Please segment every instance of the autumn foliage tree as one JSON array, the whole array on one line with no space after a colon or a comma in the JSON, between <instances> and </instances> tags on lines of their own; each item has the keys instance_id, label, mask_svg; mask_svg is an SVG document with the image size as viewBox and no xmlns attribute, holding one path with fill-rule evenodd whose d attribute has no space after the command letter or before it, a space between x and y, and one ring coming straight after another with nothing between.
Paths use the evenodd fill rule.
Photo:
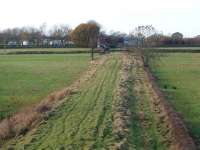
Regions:
<instances>
[{"instance_id":1,"label":"autumn foliage tree","mask_svg":"<svg viewBox=\"0 0 200 150\"><path fill-rule=\"evenodd\" d=\"M99 34L100 30L100 26L96 23L90 22L92 23L88 22L90 23L83 23L76 27L71 34L71 38L72 40L77 46L82 47L96 47Z\"/></svg>"},{"instance_id":2,"label":"autumn foliage tree","mask_svg":"<svg viewBox=\"0 0 200 150\"><path fill-rule=\"evenodd\" d=\"M99 24L93 21L91 21L87 23L83 23L76 27L74 31L71 34L71 38L72 40L77 46L82 47L90 47L91 49L91 57L93 61L94 57L94 48L97 47L98 37L99 39L100 28Z\"/></svg>"}]
</instances>

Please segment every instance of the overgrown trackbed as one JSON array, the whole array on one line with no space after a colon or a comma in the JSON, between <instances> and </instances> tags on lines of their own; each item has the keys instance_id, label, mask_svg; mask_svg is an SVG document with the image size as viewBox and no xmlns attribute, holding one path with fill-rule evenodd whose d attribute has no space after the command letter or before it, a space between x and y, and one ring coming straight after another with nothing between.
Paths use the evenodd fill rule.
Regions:
<instances>
[{"instance_id":1,"label":"overgrown trackbed","mask_svg":"<svg viewBox=\"0 0 200 150\"><path fill-rule=\"evenodd\" d=\"M109 57L105 63L99 68L97 72L82 88L80 92L76 94L71 97L65 102L56 110L52 112L52 116L37 129L37 131L32 134L30 133L16 142L13 142L12 147L16 149L77 149L90 149L107 147L111 142L113 138L112 133L112 105L114 90L119 77L119 70L121 67L121 62L120 55L116 54Z\"/></svg>"},{"instance_id":2,"label":"overgrown trackbed","mask_svg":"<svg viewBox=\"0 0 200 150\"><path fill-rule=\"evenodd\" d=\"M81 149L101 149L132 150L136 149L153 150L194 150L195 146L192 140L188 134L182 122L164 99L152 80L150 73L144 67L141 57L137 55L129 54L111 54L106 60L97 70L94 76L81 87L79 92L67 98L65 102L51 113L49 118L45 121L34 131L28 133L28 134L9 143L10 147L14 149L38 149L36 150L45 149L60 149L58 150L70 149L74 150Z\"/></svg>"}]
</instances>

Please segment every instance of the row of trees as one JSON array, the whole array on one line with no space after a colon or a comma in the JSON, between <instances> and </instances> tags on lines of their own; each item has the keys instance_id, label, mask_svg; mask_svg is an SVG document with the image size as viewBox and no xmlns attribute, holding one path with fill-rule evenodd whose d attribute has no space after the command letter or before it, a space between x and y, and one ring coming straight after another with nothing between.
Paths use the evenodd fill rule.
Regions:
<instances>
[{"instance_id":1,"label":"row of trees","mask_svg":"<svg viewBox=\"0 0 200 150\"><path fill-rule=\"evenodd\" d=\"M172 36L167 36L160 33L156 33L152 35L147 37L146 40L147 46L193 46L197 45L196 46L200 45L200 39L198 37L192 38L183 38L183 34L179 32L176 32L171 35Z\"/></svg>"},{"instance_id":2,"label":"row of trees","mask_svg":"<svg viewBox=\"0 0 200 150\"><path fill-rule=\"evenodd\" d=\"M200 46L200 37L198 36L191 38L181 38L182 34L180 33L176 33L172 34L172 36L167 36L160 34L162 35L158 34L154 35L148 38L147 37L147 41L148 39L152 42L150 42L150 46L161 46L159 47L166 46L184 46L182 47L187 46Z\"/></svg>"},{"instance_id":3,"label":"row of trees","mask_svg":"<svg viewBox=\"0 0 200 150\"><path fill-rule=\"evenodd\" d=\"M166 36L161 32L157 30L151 25L139 26L133 30L130 34L126 34L119 32L113 32L109 34L101 30L101 25L94 21L88 21L90 22L80 24L73 30L67 25L56 25L48 30L46 24L41 25L39 28L29 27L16 28L0 31L0 44L5 46L9 44L9 42L14 42L15 45L24 45L23 41L28 41L28 43L35 46L39 46L48 45L50 41L54 40L58 40L60 45L64 45L70 41L71 42L73 41L74 44L79 47L96 47L98 42L112 48L128 46L141 47L167 46L200 46L200 36L192 38L184 38L182 33L176 32L170 36Z\"/></svg>"},{"instance_id":4,"label":"row of trees","mask_svg":"<svg viewBox=\"0 0 200 150\"><path fill-rule=\"evenodd\" d=\"M6 29L2 31L0 31L0 44L3 45L8 45L9 42L12 42L16 44L14 45L23 45L23 41L28 41L30 44L38 46L41 45L45 44L45 40L62 40L60 41L64 44L65 41L69 39L69 36L71 32L71 28L69 26L65 25L56 25L47 31L47 27L45 23L38 28L32 27L24 27L20 28Z\"/></svg>"},{"instance_id":5,"label":"row of trees","mask_svg":"<svg viewBox=\"0 0 200 150\"><path fill-rule=\"evenodd\" d=\"M135 46L142 47L150 47L175 46L200 46L200 36L198 36L191 38L184 38L182 33L178 32L176 32L169 36L165 35L161 32L157 30L151 25L146 25L148 26L139 26L133 30L134 31L130 33L129 37L135 40Z\"/></svg>"},{"instance_id":6,"label":"row of trees","mask_svg":"<svg viewBox=\"0 0 200 150\"><path fill-rule=\"evenodd\" d=\"M169 36L165 35L161 32L156 29L151 25L141 26L136 27L129 35L119 32L113 32L109 34L105 33L107 32L100 31L100 26L97 22L92 22L93 27L96 28L96 33L95 46L97 43L97 39L100 44L102 44L106 45L111 48L122 47L152 47L173 46L200 46L200 36L199 36L192 38L184 38L182 33L178 32L176 32ZM73 33L72 39L75 43L76 45L84 47L88 47L90 45L89 42L89 38L87 37L91 37L89 31L87 31L91 29L91 22L88 23L79 25L72 33Z\"/></svg>"},{"instance_id":7,"label":"row of trees","mask_svg":"<svg viewBox=\"0 0 200 150\"><path fill-rule=\"evenodd\" d=\"M46 24L41 25L39 28L29 27L16 28L10 29L6 29L2 31L0 31L0 45L7 46L8 46L10 42L11 45L23 45L24 41L27 41L29 45L39 46L43 46L44 45L49 44L50 41L56 41L54 40L60 41L59 44L64 45L68 43L73 41L77 47L94 47L98 44L97 43L100 33L100 25L94 21L90 21L86 23L83 23L78 26L73 30L68 26L66 25L56 25L47 31L47 29Z\"/></svg>"}]
</instances>

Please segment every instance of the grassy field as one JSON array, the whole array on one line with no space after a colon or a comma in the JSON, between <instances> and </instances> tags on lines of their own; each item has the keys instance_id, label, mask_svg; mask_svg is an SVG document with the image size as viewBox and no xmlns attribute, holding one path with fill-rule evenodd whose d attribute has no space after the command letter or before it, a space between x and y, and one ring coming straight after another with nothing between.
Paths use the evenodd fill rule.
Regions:
<instances>
[{"instance_id":1,"label":"grassy field","mask_svg":"<svg viewBox=\"0 0 200 150\"><path fill-rule=\"evenodd\" d=\"M119 77L119 71L121 67L121 61L118 54L114 55L109 57L111 58L105 62L105 64L100 67L95 75L90 80L90 81L83 85L80 92L76 94L71 97L66 101L58 109L54 111L49 119L38 128L36 132L27 134L26 136L16 141L18 142L13 141L11 145L15 149L35 149L39 150L46 149L105 149L109 147L112 143L114 137L112 131L112 107L114 91Z\"/></svg>"},{"instance_id":2,"label":"grassy field","mask_svg":"<svg viewBox=\"0 0 200 150\"><path fill-rule=\"evenodd\" d=\"M200 148L200 67L200 54L183 53L179 53L173 54L174 53L169 53L164 56L163 58L162 56L161 61L157 61L156 63L152 64L152 70L157 78L158 78L158 83L159 85L166 95L167 98L170 102L174 108L183 118L191 134L195 139L199 147L197 148Z\"/></svg>"},{"instance_id":3,"label":"grassy field","mask_svg":"<svg viewBox=\"0 0 200 150\"><path fill-rule=\"evenodd\" d=\"M0 71L1 69L0 76L0 119L1 119L17 111L24 106L30 105L41 100L43 98L47 96L50 92L61 89L71 83L79 77L83 71L85 71L89 65L90 59L90 54L62 54L64 55L54 54L49 55L43 54L45 55L0 55Z\"/></svg>"}]
</instances>

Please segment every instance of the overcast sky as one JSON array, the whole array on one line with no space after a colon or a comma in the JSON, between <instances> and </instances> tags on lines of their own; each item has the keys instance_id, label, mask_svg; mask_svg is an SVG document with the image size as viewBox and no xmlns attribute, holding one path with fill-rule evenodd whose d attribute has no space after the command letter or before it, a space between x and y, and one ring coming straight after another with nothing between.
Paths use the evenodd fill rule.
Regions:
<instances>
[{"instance_id":1,"label":"overcast sky","mask_svg":"<svg viewBox=\"0 0 200 150\"><path fill-rule=\"evenodd\" d=\"M151 24L159 30L163 31L166 34L172 33L176 31L182 32L186 36L194 36L200 34L200 0L0 0L0 29L16 27L28 26L32 26L39 27L42 23L46 22L48 26L52 26L54 24L67 24L73 28L80 23L85 22L89 20L95 20L103 25L104 29L107 31L114 30L128 33L137 26L144 24Z\"/></svg>"}]
</instances>

